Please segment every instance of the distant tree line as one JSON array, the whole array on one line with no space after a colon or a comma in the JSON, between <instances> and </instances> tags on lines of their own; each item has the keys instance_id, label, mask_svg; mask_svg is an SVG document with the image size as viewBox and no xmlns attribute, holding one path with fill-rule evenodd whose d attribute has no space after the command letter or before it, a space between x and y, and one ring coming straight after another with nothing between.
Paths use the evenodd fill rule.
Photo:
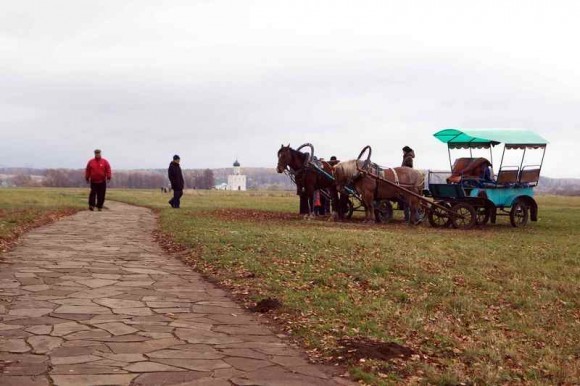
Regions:
<instances>
[{"instance_id":1,"label":"distant tree line","mask_svg":"<svg viewBox=\"0 0 580 386\"><path fill-rule=\"evenodd\" d=\"M33 187L81 187L86 186L84 175L84 170L76 169L0 169L0 186ZM119 171L113 170L113 178L111 182L111 187L145 189L165 187L169 187L169 182L165 170L143 170ZM186 184L186 188L201 189L212 189L215 185L215 180L213 172L210 168L203 170L188 170L184 171L184 177Z\"/></svg>"},{"instance_id":2,"label":"distant tree line","mask_svg":"<svg viewBox=\"0 0 580 386\"><path fill-rule=\"evenodd\" d=\"M84 170L80 169L43 169L21 168L0 168L0 187L14 186L21 187L85 187ZM113 178L111 182L111 187L126 188L158 189L162 187L169 187L166 169L138 170L113 170ZM286 175L277 173L273 168L244 168L243 172L247 177L247 183L248 189L265 189L288 190L294 189L292 182ZM222 169L184 169L184 176L186 189L213 189L216 184L227 182L227 176L232 173L232 168Z\"/></svg>"}]
</instances>

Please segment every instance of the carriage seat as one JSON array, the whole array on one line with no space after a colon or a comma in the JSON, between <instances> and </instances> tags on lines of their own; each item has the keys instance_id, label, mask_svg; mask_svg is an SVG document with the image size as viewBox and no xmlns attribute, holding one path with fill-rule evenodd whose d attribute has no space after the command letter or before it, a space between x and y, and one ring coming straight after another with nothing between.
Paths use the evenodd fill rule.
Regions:
<instances>
[{"instance_id":1,"label":"carriage seat","mask_svg":"<svg viewBox=\"0 0 580 386\"><path fill-rule=\"evenodd\" d=\"M497 176L496 182L496 186L505 187L510 187L514 186L518 184L519 172L519 167L515 166L511 167L507 166L500 169L500 170Z\"/></svg>"},{"instance_id":2,"label":"carriage seat","mask_svg":"<svg viewBox=\"0 0 580 386\"><path fill-rule=\"evenodd\" d=\"M518 182L522 185L527 186L535 186L538 184L540 175L540 166L533 165L535 166L524 166L519 174L519 178Z\"/></svg>"}]
</instances>

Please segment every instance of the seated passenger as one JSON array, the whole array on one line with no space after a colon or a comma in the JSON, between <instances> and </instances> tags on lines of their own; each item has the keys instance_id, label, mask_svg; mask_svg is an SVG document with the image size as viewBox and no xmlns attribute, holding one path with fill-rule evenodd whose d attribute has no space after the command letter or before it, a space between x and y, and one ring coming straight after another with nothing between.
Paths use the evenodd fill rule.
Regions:
<instances>
[{"instance_id":1,"label":"seated passenger","mask_svg":"<svg viewBox=\"0 0 580 386\"><path fill-rule=\"evenodd\" d=\"M495 182L492 177L492 173L491 164L487 165L489 166L485 166L481 177L484 183L485 182L489 182L493 183Z\"/></svg>"}]
</instances>

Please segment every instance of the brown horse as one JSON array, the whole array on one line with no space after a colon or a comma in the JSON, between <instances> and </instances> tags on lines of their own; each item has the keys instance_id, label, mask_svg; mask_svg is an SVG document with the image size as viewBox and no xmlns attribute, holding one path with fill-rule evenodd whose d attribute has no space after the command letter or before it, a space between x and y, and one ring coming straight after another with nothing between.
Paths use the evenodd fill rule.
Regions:
<instances>
[{"instance_id":1,"label":"brown horse","mask_svg":"<svg viewBox=\"0 0 580 386\"><path fill-rule=\"evenodd\" d=\"M424 175L420 172L414 169L407 167L398 167L380 170L372 166L367 167L363 161L357 160L350 160L338 164L334 166L334 172L335 182L339 190L343 187L349 185L353 186L361 196L365 209L365 220L368 222L375 222L375 212L374 203L379 200L403 200L409 204L410 209L410 213L416 213L420 206L420 200L412 195L405 192L390 184L367 175L368 172L378 173L373 170L379 170L378 174L381 178L394 183L414 193L421 194L424 186ZM367 172L358 170L365 168ZM410 216L410 223L412 218L414 216Z\"/></svg>"},{"instance_id":2,"label":"brown horse","mask_svg":"<svg viewBox=\"0 0 580 386\"><path fill-rule=\"evenodd\" d=\"M282 173L288 169L290 174L292 175L297 186L297 194L304 195L309 198L313 197L314 192L319 189L327 189L331 197L333 213L334 211L338 196L332 176L332 167L326 162L322 161L320 167L325 173L315 169L310 162L310 154L301 152L290 147L290 145L286 146L282 145L277 154L278 159L277 172ZM313 216L313 208L309 205L309 216Z\"/></svg>"}]
</instances>

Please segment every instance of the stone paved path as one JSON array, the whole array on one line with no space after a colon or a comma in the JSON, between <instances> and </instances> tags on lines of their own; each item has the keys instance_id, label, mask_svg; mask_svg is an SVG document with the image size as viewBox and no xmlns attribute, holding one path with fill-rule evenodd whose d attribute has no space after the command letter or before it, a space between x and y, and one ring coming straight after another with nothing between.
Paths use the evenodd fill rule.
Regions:
<instances>
[{"instance_id":1,"label":"stone paved path","mask_svg":"<svg viewBox=\"0 0 580 386\"><path fill-rule=\"evenodd\" d=\"M96 385L198 385L211 386L234 385L326 385L349 384L346 380L326 374L327 369L308 364L300 352L283 341L228 298L225 292L211 285L177 259L168 256L149 238L155 222L150 210L108 201L109 210L101 212L84 212L29 233L15 250L4 255L0 270L0 385L36 386L55 385L63 386Z\"/></svg>"}]
</instances>

